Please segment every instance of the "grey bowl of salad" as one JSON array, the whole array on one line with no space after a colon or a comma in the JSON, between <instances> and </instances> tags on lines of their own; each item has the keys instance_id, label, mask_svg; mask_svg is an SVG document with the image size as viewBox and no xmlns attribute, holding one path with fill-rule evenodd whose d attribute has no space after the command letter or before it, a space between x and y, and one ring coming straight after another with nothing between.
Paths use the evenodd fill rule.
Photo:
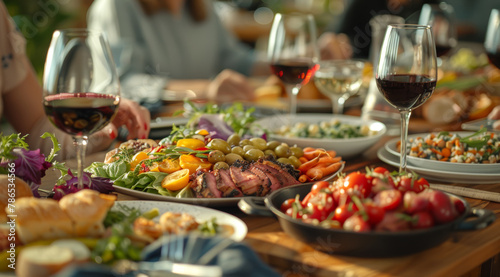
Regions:
<instances>
[{"instance_id":1,"label":"grey bowl of salad","mask_svg":"<svg viewBox=\"0 0 500 277\"><path fill-rule=\"evenodd\" d=\"M296 145L300 147L304 147L323 148L327 150L335 150L337 154L345 159L359 155L367 150L383 137L387 130L386 126L381 122L348 115L318 114L299 114L295 115L282 114L263 118L255 123L265 130L268 136L268 140L273 139L287 143L289 145Z\"/></svg>"}]
</instances>

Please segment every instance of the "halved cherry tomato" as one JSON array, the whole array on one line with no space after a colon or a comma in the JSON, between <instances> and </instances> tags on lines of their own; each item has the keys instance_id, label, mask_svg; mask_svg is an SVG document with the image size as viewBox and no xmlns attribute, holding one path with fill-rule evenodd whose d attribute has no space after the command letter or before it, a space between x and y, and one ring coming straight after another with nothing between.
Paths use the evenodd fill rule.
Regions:
<instances>
[{"instance_id":1,"label":"halved cherry tomato","mask_svg":"<svg viewBox=\"0 0 500 277\"><path fill-rule=\"evenodd\" d=\"M344 181L344 189L346 189L348 194L353 194L358 195L364 198L368 197L370 195L372 187L371 183L367 179L366 175L360 172L353 172L346 176L346 177Z\"/></svg>"},{"instance_id":2,"label":"halved cherry tomato","mask_svg":"<svg viewBox=\"0 0 500 277\"><path fill-rule=\"evenodd\" d=\"M351 202L352 203L345 204L336 208L335 210L334 219L338 221L342 224L344 224L345 220L351 216L358 211L358 207Z\"/></svg>"},{"instance_id":3,"label":"halved cherry tomato","mask_svg":"<svg viewBox=\"0 0 500 277\"><path fill-rule=\"evenodd\" d=\"M418 229L422 229L429 228L433 226L434 226L434 220L431 214L427 211L421 211L416 213L412 216L412 220L411 224L412 228Z\"/></svg>"},{"instance_id":4,"label":"halved cherry tomato","mask_svg":"<svg viewBox=\"0 0 500 277\"><path fill-rule=\"evenodd\" d=\"M373 169L372 172L382 174L389 173L391 172L387 169L383 167L377 167Z\"/></svg>"},{"instance_id":5,"label":"halved cherry tomato","mask_svg":"<svg viewBox=\"0 0 500 277\"><path fill-rule=\"evenodd\" d=\"M387 211L389 210L393 210L399 207L402 202L402 193L398 190L392 189L390 190L386 190L382 191L375 195L374 200L375 205L376 205L383 208L383 209Z\"/></svg>"},{"instance_id":6,"label":"halved cherry tomato","mask_svg":"<svg viewBox=\"0 0 500 277\"><path fill-rule=\"evenodd\" d=\"M281 204L280 210L284 213L286 213L287 210L292 207L293 203L297 200L295 198L291 198L286 200Z\"/></svg>"},{"instance_id":7,"label":"halved cherry tomato","mask_svg":"<svg viewBox=\"0 0 500 277\"><path fill-rule=\"evenodd\" d=\"M364 220L362 216L358 214L355 214L346 219L343 225L343 229L356 232L366 232L371 230L371 226L368 222Z\"/></svg>"},{"instance_id":8,"label":"halved cherry tomato","mask_svg":"<svg viewBox=\"0 0 500 277\"><path fill-rule=\"evenodd\" d=\"M368 221L372 226L377 224L382 221L385 215L385 210L382 208L373 204L374 203L365 203L364 205L364 209L368 217Z\"/></svg>"},{"instance_id":9,"label":"halved cherry tomato","mask_svg":"<svg viewBox=\"0 0 500 277\"><path fill-rule=\"evenodd\" d=\"M312 186L311 191L312 192L315 194L316 194L321 190L328 187L330 185L329 182L325 181L318 181Z\"/></svg>"},{"instance_id":10,"label":"halved cherry tomato","mask_svg":"<svg viewBox=\"0 0 500 277\"><path fill-rule=\"evenodd\" d=\"M412 191L417 193L421 192L427 188L429 188L429 184L428 181L421 177L417 179L413 178L409 176L401 176L399 182L397 186L400 191L404 193L408 191Z\"/></svg>"}]
</instances>

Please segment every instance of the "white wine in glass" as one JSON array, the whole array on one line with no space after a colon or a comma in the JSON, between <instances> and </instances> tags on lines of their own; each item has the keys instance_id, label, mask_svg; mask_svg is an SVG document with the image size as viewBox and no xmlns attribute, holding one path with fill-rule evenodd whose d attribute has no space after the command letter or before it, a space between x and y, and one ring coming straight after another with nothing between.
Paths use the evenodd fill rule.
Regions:
<instances>
[{"instance_id":1,"label":"white wine in glass","mask_svg":"<svg viewBox=\"0 0 500 277\"><path fill-rule=\"evenodd\" d=\"M332 100L332 110L333 114L343 114L344 105L347 100L358 93L362 83L364 64L362 61L350 60L327 60L319 62L319 68L314 75L314 83L320 92Z\"/></svg>"},{"instance_id":2,"label":"white wine in glass","mask_svg":"<svg viewBox=\"0 0 500 277\"><path fill-rule=\"evenodd\" d=\"M83 189L83 172L85 149L90 135L100 130L112 121L117 111L120 100L120 86L117 72L107 40L102 33L83 29L67 29L65 30L56 30L53 35L46 59L43 80L43 103L46 114L51 122L60 130L72 136L76 147L76 154L78 165L78 187Z\"/></svg>"}]
</instances>

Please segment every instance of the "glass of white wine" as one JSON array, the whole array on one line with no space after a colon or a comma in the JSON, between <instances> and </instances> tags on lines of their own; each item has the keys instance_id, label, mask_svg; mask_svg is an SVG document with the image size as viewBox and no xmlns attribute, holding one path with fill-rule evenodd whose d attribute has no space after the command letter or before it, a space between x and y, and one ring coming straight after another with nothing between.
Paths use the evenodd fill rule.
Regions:
<instances>
[{"instance_id":1,"label":"glass of white wine","mask_svg":"<svg viewBox=\"0 0 500 277\"><path fill-rule=\"evenodd\" d=\"M357 60L325 60L319 62L320 68L315 72L314 79L314 84L320 92L331 99L332 103L332 108L333 114L343 114L344 106L347 99L357 94L362 84L364 62Z\"/></svg>"}]
</instances>

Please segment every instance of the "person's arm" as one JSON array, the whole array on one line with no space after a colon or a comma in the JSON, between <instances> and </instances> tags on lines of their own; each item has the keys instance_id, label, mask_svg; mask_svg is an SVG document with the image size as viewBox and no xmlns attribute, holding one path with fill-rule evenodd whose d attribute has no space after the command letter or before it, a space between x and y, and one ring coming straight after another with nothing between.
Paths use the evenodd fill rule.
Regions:
<instances>
[{"instance_id":1,"label":"person's arm","mask_svg":"<svg viewBox=\"0 0 500 277\"><path fill-rule=\"evenodd\" d=\"M493 119L496 120L493 124L493 128L497 130L500 130L500 106L496 106L490 113L488 116L489 119Z\"/></svg>"}]
</instances>

